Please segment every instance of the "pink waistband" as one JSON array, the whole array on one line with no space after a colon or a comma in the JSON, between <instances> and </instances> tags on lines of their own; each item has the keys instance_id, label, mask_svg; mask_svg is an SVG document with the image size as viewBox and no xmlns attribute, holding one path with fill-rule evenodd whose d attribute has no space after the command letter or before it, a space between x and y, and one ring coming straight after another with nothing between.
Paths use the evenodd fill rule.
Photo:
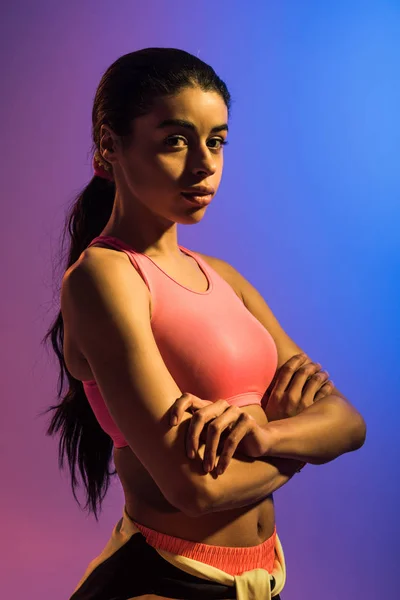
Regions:
<instances>
[{"instance_id":1,"label":"pink waistband","mask_svg":"<svg viewBox=\"0 0 400 600\"><path fill-rule=\"evenodd\" d=\"M247 547L231 547L211 545L186 540L158 532L143 525L131 519L136 526L144 536L149 545L155 548L197 560L220 569L232 575L240 575L244 572L258 568L262 568L267 570L271 573L274 565L275 553L276 526L272 535L263 542L255 546Z\"/></svg>"}]
</instances>

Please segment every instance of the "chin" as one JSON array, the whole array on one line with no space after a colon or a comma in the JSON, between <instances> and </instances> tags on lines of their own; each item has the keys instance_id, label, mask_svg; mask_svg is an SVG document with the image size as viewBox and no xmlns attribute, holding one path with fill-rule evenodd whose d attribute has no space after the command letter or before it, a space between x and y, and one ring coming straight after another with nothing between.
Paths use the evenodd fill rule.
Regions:
<instances>
[{"instance_id":1,"label":"chin","mask_svg":"<svg viewBox=\"0 0 400 600\"><path fill-rule=\"evenodd\" d=\"M178 216L174 219L176 223L185 225L189 225L199 223L204 218L204 214L198 215L200 214L188 214L184 215L180 215Z\"/></svg>"},{"instance_id":2,"label":"chin","mask_svg":"<svg viewBox=\"0 0 400 600\"><path fill-rule=\"evenodd\" d=\"M177 212L176 210L169 216L170 220L179 224L195 224L203 220L206 214L206 211L204 207L198 207L194 206L182 211Z\"/></svg>"}]
</instances>

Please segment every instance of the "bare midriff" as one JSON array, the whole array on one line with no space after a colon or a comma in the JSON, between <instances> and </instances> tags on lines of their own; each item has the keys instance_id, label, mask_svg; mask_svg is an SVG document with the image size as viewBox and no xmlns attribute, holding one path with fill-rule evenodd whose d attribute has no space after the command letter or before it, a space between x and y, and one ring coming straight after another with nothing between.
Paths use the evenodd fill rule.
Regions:
<instances>
[{"instance_id":1,"label":"bare midriff","mask_svg":"<svg viewBox=\"0 0 400 600\"><path fill-rule=\"evenodd\" d=\"M167 501L154 481L135 455L129 446L122 448L114 448L113 454L115 467L123 488L125 497L125 505L129 516L135 521L159 532L184 539L202 543L222 546L245 547L258 545L271 536L274 530L275 519L272 495L266 498L260 502L237 509L221 511L206 514L195 518L187 516ZM256 405L241 408L250 413L259 423L264 423L265 415L261 407Z\"/></svg>"}]
</instances>

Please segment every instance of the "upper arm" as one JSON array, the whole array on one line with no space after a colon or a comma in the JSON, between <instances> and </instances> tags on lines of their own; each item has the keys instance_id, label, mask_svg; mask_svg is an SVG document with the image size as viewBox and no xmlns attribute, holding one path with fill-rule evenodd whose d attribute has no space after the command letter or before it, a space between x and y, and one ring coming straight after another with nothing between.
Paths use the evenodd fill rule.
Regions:
<instances>
[{"instance_id":1,"label":"upper arm","mask_svg":"<svg viewBox=\"0 0 400 600\"><path fill-rule=\"evenodd\" d=\"M89 364L109 412L135 454L148 471L168 501L185 513L188 506L192 509L201 490L202 475L192 472L191 463L185 454L185 434L187 422L178 427L171 427L169 421L169 408L182 393L163 361L151 329L148 292L138 272L118 254L101 260L87 258L64 277L61 296L62 313L67 319L80 350ZM187 414L183 420L189 420L191 415Z\"/></svg>"},{"instance_id":2,"label":"upper arm","mask_svg":"<svg viewBox=\"0 0 400 600\"><path fill-rule=\"evenodd\" d=\"M237 294L241 296L243 302L246 307L268 331L274 340L277 349L278 359L277 370L293 356L301 353L307 354L285 331L262 296L258 291L240 272L227 262L218 258L201 255L207 260L214 269L230 283L235 290ZM333 395L344 396L335 386L330 393Z\"/></svg>"}]
</instances>

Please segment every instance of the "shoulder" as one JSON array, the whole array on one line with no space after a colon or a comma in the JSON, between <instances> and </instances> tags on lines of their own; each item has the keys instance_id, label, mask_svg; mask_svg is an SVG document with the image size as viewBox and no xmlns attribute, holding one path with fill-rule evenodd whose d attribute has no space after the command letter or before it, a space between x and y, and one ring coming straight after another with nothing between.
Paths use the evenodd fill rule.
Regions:
<instances>
[{"instance_id":1,"label":"shoulder","mask_svg":"<svg viewBox=\"0 0 400 600\"><path fill-rule=\"evenodd\" d=\"M139 312L141 306L146 313L149 306L149 294L145 283L137 271L131 268L128 257L122 252L116 252L108 249L100 253L98 248L92 247L85 250L76 261L66 271L62 279L61 290L61 313L72 323L77 316L87 314L101 316L111 316L112 311L119 315L125 304L131 305L131 298L135 297L135 311Z\"/></svg>"},{"instance_id":2,"label":"shoulder","mask_svg":"<svg viewBox=\"0 0 400 600\"><path fill-rule=\"evenodd\" d=\"M112 248L93 245L84 249L75 262L70 265L63 275L63 280L69 280L73 274L77 272L79 273L105 269L109 269L111 264L125 264L129 263L129 259L124 252L118 251Z\"/></svg>"}]
</instances>

